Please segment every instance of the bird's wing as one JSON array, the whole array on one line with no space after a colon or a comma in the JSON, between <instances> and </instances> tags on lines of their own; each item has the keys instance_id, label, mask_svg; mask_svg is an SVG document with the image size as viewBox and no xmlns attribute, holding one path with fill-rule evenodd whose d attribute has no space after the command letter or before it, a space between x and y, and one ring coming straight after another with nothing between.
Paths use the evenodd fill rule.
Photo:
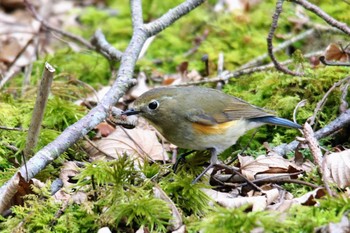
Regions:
<instances>
[{"instance_id":1,"label":"bird's wing","mask_svg":"<svg viewBox=\"0 0 350 233\"><path fill-rule=\"evenodd\" d=\"M262 117L269 116L273 116L273 114L265 112L263 109L256 107L237 98L231 97L229 101L225 100L220 102L218 102L214 105L207 107L200 107L196 109L189 111L186 118L192 122L201 124L206 125L213 125L241 119L246 119Z\"/></svg>"}]
</instances>

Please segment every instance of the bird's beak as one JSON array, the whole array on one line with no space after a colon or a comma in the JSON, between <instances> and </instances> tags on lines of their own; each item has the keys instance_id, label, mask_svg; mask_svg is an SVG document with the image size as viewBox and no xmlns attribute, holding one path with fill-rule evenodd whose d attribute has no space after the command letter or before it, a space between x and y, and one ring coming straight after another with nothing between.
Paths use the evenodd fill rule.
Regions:
<instances>
[{"instance_id":1,"label":"bird's beak","mask_svg":"<svg viewBox=\"0 0 350 233\"><path fill-rule=\"evenodd\" d=\"M140 110L136 110L132 108L130 109L129 109L125 111L122 112L122 115L131 116L131 115L135 115L141 113L141 111Z\"/></svg>"}]
</instances>

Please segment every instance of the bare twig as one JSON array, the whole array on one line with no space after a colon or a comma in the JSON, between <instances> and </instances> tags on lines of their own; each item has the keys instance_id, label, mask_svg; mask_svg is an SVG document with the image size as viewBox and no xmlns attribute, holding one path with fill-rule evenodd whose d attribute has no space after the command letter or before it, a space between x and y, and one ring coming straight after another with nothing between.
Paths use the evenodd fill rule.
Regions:
<instances>
[{"instance_id":1,"label":"bare twig","mask_svg":"<svg viewBox=\"0 0 350 233\"><path fill-rule=\"evenodd\" d=\"M42 77L42 78L36 99L36 102L34 108L30 125L27 136L26 145L24 150L24 154L27 158L32 154L33 148L36 146L44 113L46 106L47 101L55 70L50 64L46 62Z\"/></svg>"},{"instance_id":2,"label":"bare twig","mask_svg":"<svg viewBox=\"0 0 350 233\"><path fill-rule=\"evenodd\" d=\"M244 180L247 181L245 182L254 188L254 189L258 191L262 191L260 187L259 187L247 178L237 170L234 167L228 166L224 164L216 164L215 166L225 169L232 171L232 173L233 173L240 177Z\"/></svg>"},{"instance_id":3,"label":"bare twig","mask_svg":"<svg viewBox=\"0 0 350 233\"><path fill-rule=\"evenodd\" d=\"M148 159L154 163L155 163L154 159L146 152L143 149L138 142L134 140L132 136L122 127L119 128L127 135L127 136L135 145L135 146L139 148L139 149L144 155L143 159L145 159L146 156Z\"/></svg>"},{"instance_id":4,"label":"bare twig","mask_svg":"<svg viewBox=\"0 0 350 233\"><path fill-rule=\"evenodd\" d=\"M315 138L318 139L323 138L332 134L336 133L336 132L350 124L350 109L348 109L334 120L327 125L323 128L315 132ZM281 155L285 155L288 151L291 151L295 149L299 143L297 140L294 141L288 144L283 144L274 148L273 147L273 151Z\"/></svg>"},{"instance_id":5,"label":"bare twig","mask_svg":"<svg viewBox=\"0 0 350 233\"><path fill-rule=\"evenodd\" d=\"M297 123L296 116L297 116L297 112L300 107L304 107L307 101L308 100L303 99L305 100L301 100L296 106L293 111L293 120L296 124Z\"/></svg>"},{"instance_id":6,"label":"bare twig","mask_svg":"<svg viewBox=\"0 0 350 233\"><path fill-rule=\"evenodd\" d=\"M314 160L314 161L319 168L323 168L322 167L323 156L318 142L314 135L314 133L311 127L308 123L303 124L303 128L304 136L309 147Z\"/></svg>"},{"instance_id":7,"label":"bare twig","mask_svg":"<svg viewBox=\"0 0 350 233\"><path fill-rule=\"evenodd\" d=\"M112 61L120 61L122 54L122 52L121 52L108 43L104 35L101 30L96 30L96 31L91 39L91 44L95 46L96 47L96 51L100 52L103 55L109 60Z\"/></svg>"},{"instance_id":8,"label":"bare twig","mask_svg":"<svg viewBox=\"0 0 350 233\"><path fill-rule=\"evenodd\" d=\"M6 142L0 140L0 145L2 145L11 150L14 152L18 152L20 150L18 148Z\"/></svg>"},{"instance_id":9,"label":"bare twig","mask_svg":"<svg viewBox=\"0 0 350 233\"><path fill-rule=\"evenodd\" d=\"M21 68L16 66L15 65L19 59L25 52L29 46L30 45L32 44L33 40L32 38L31 40L27 41L27 42L21 49L21 50L7 67L8 71L5 76L0 81L0 89L13 77L19 72Z\"/></svg>"},{"instance_id":10,"label":"bare twig","mask_svg":"<svg viewBox=\"0 0 350 233\"><path fill-rule=\"evenodd\" d=\"M323 107L328 97L333 90L338 87L345 82L349 81L350 80L350 76L349 76L345 78L333 84L333 85L325 94L322 99L318 102L314 111L314 114L309 119L310 125L314 125L315 123L316 118L318 113Z\"/></svg>"},{"instance_id":11,"label":"bare twig","mask_svg":"<svg viewBox=\"0 0 350 233\"><path fill-rule=\"evenodd\" d=\"M23 0L28 10L32 13L34 18L41 23L44 28L44 29L52 31L59 33L59 34L69 38L76 42L77 42L85 46L90 49L94 49L94 48L88 41L81 37L68 32L62 30L47 23L38 13L35 9L35 7L27 0Z\"/></svg>"},{"instance_id":12,"label":"bare twig","mask_svg":"<svg viewBox=\"0 0 350 233\"><path fill-rule=\"evenodd\" d=\"M348 80L345 84L345 85L341 87L342 94L341 95L340 101L341 103L339 107L340 112L342 113L346 111L347 108L348 110L349 105L346 99L348 95L348 89L350 85L350 81Z\"/></svg>"},{"instance_id":13,"label":"bare twig","mask_svg":"<svg viewBox=\"0 0 350 233\"><path fill-rule=\"evenodd\" d=\"M277 70L278 70L284 73L295 76L300 76L303 74L301 73L294 72L283 66L278 62L274 55L272 41L274 37L275 30L277 29L278 20L281 13L284 0L278 0L276 4L276 7L275 12L273 16L273 21L268 34L267 41L268 49L268 53Z\"/></svg>"},{"instance_id":14,"label":"bare twig","mask_svg":"<svg viewBox=\"0 0 350 233\"><path fill-rule=\"evenodd\" d=\"M254 180L253 182L257 184L272 183L291 183L303 185L308 186L315 189L318 188L320 188L320 186L301 180L294 179L290 179L290 175L279 176L274 176L266 178Z\"/></svg>"},{"instance_id":15,"label":"bare twig","mask_svg":"<svg viewBox=\"0 0 350 233\"><path fill-rule=\"evenodd\" d=\"M350 63L348 62L330 62L325 59L325 56L321 56L320 58L319 56L319 59L322 63L323 64L327 66L350 66Z\"/></svg>"},{"instance_id":16,"label":"bare twig","mask_svg":"<svg viewBox=\"0 0 350 233\"><path fill-rule=\"evenodd\" d=\"M312 36L315 32L316 31L313 27L312 29L308 29L308 30L297 35L288 40L287 40L280 44L276 47L273 48L273 53L275 53L282 50L296 42L307 38ZM266 53L262 55L261 55L241 66L239 69L244 69L258 65L268 57L269 55L270 54Z\"/></svg>"},{"instance_id":17,"label":"bare twig","mask_svg":"<svg viewBox=\"0 0 350 233\"><path fill-rule=\"evenodd\" d=\"M203 79L198 81L194 81L178 84L175 86L180 86L197 85L206 83L225 82L232 78L237 78L241 76L271 69L275 67L273 63L271 63L266 65L257 67L248 68L246 69L233 71L229 72L230 71L224 71L216 77L214 78L205 78ZM304 57L310 58L308 57L318 56L324 53L323 51L318 51L310 53L304 55ZM283 65L286 65L292 63L293 61L294 60L290 59L280 63Z\"/></svg>"},{"instance_id":18,"label":"bare twig","mask_svg":"<svg viewBox=\"0 0 350 233\"><path fill-rule=\"evenodd\" d=\"M350 35L350 27L348 27L345 23L338 21L329 15L317 6L305 0L292 0L292 2L294 2L302 6L306 9L314 13L324 20L330 25L337 28L342 31L348 35Z\"/></svg>"},{"instance_id":19,"label":"bare twig","mask_svg":"<svg viewBox=\"0 0 350 233\"><path fill-rule=\"evenodd\" d=\"M308 123L304 123L303 128L304 136L309 147L315 163L316 163L322 176L322 180L325 188L329 195L332 196L332 192L328 184L327 179L325 175L325 169L324 171L325 166L323 160L323 156L318 142L311 127Z\"/></svg>"},{"instance_id":20,"label":"bare twig","mask_svg":"<svg viewBox=\"0 0 350 233\"><path fill-rule=\"evenodd\" d=\"M15 67L12 67L8 70L4 76L2 74L0 75L4 77L1 77L0 84L0 90L7 82L8 81L18 73L20 72L21 68L17 66L13 66Z\"/></svg>"},{"instance_id":21,"label":"bare twig","mask_svg":"<svg viewBox=\"0 0 350 233\"><path fill-rule=\"evenodd\" d=\"M205 1L203 0L187 0L176 7L171 9L165 14L156 20L144 25L143 29L148 33L148 36L151 36L157 34L161 31L165 29L167 25L170 25L178 19L182 17L182 16L186 14L200 5Z\"/></svg>"},{"instance_id":22,"label":"bare twig","mask_svg":"<svg viewBox=\"0 0 350 233\"><path fill-rule=\"evenodd\" d=\"M25 131L27 130L22 128L16 127L10 127L4 126L0 126L0 130L4 130L17 131Z\"/></svg>"},{"instance_id":23,"label":"bare twig","mask_svg":"<svg viewBox=\"0 0 350 233\"><path fill-rule=\"evenodd\" d=\"M91 145L89 146L91 146L95 149L102 154L107 157L113 157L111 156L107 153L102 150L91 140L85 135L85 136L82 137Z\"/></svg>"}]
</instances>

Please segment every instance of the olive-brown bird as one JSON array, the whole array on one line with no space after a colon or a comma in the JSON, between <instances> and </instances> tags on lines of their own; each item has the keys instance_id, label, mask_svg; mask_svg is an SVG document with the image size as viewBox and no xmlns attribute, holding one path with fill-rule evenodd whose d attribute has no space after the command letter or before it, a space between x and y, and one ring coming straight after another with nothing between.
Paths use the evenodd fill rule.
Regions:
<instances>
[{"instance_id":1,"label":"olive-brown bird","mask_svg":"<svg viewBox=\"0 0 350 233\"><path fill-rule=\"evenodd\" d=\"M170 142L181 148L197 150L210 150L211 154L210 165L192 182L195 183L212 167L217 163L217 155L232 145L247 131L265 124L269 124L301 129L300 125L286 119L280 118L244 101L214 89L199 87L171 87L167 88L155 88L143 94L134 101L134 108L124 111L123 115L133 115L138 114L147 120Z\"/></svg>"}]
</instances>

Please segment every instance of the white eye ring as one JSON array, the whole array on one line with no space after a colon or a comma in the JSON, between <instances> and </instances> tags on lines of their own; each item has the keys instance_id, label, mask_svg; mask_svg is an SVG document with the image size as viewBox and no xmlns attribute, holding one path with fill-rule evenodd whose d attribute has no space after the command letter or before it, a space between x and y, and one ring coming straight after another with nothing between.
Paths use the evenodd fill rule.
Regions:
<instances>
[{"instance_id":1,"label":"white eye ring","mask_svg":"<svg viewBox=\"0 0 350 233\"><path fill-rule=\"evenodd\" d=\"M152 110L156 110L159 106L159 102L157 100L153 100L149 102L148 107L148 108Z\"/></svg>"}]
</instances>

